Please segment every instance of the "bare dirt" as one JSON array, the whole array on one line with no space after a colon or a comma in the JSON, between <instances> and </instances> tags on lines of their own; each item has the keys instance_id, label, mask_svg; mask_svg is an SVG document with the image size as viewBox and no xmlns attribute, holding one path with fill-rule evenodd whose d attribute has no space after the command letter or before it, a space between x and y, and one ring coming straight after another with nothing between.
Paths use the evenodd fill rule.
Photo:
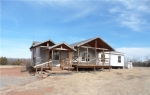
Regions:
<instances>
[{"instance_id":1,"label":"bare dirt","mask_svg":"<svg viewBox=\"0 0 150 95\"><path fill-rule=\"evenodd\" d=\"M13 68L2 68L0 69L1 73L0 80L1 83L0 90L1 95L150 95L150 68L145 67L141 67L141 68L136 67L132 69L114 69L109 72L108 70L93 72L83 72L73 73L73 75L50 76L46 78L42 79L40 79L36 78L38 77L32 76L27 72L22 72L21 74L21 68L17 67Z\"/></svg>"}]
</instances>

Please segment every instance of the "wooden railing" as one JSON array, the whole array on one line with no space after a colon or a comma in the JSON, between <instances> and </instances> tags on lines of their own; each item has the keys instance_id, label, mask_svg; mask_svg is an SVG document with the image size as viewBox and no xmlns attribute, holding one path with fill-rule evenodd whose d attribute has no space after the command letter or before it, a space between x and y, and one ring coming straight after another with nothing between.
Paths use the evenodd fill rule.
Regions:
<instances>
[{"instance_id":1,"label":"wooden railing","mask_svg":"<svg viewBox=\"0 0 150 95\"><path fill-rule=\"evenodd\" d=\"M72 66L72 60L68 58L63 58L65 59L61 59L61 63L60 66L62 69L63 71L65 67L69 69L70 70Z\"/></svg>"},{"instance_id":2,"label":"wooden railing","mask_svg":"<svg viewBox=\"0 0 150 95\"><path fill-rule=\"evenodd\" d=\"M101 65L110 64L110 58L102 58L90 57L86 58L88 57L79 57L79 58L78 60L78 56L75 56L72 58L72 62L75 62L80 64L80 63L84 64L82 63L87 63L92 64ZM83 59L84 59L84 60L83 61Z\"/></svg>"},{"instance_id":3,"label":"wooden railing","mask_svg":"<svg viewBox=\"0 0 150 95\"><path fill-rule=\"evenodd\" d=\"M44 66L48 65L51 70L52 70L52 60L50 59L49 61L42 63L39 61L38 63L40 64L35 65L34 68L36 68L36 70L35 75L37 73L37 68L40 68L41 70L41 77L42 75L42 74Z\"/></svg>"}]
</instances>

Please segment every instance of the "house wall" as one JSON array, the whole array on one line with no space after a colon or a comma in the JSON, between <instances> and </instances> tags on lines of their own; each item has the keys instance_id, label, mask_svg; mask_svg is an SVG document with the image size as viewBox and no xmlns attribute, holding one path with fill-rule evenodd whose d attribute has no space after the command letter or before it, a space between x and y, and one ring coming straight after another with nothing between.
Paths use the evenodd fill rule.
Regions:
<instances>
[{"instance_id":1,"label":"house wall","mask_svg":"<svg viewBox=\"0 0 150 95\"><path fill-rule=\"evenodd\" d=\"M40 48L40 52L41 62L45 62L46 60L46 50L42 48Z\"/></svg>"},{"instance_id":2,"label":"house wall","mask_svg":"<svg viewBox=\"0 0 150 95\"><path fill-rule=\"evenodd\" d=\"M31 53L31 61L30 66L34 66L33 57L34 53L33 55L33 49L30 49Z\"/></svg>"},{"instance_id":3,"label":"house wall","mask_svg":"<svg viewBox=\"0 0 150 95\"><path fill-rule=\"evenodd\" d=\"M114 66L124 66L124 56L122 55L118 55L115 54L111 55L111 65ZM121 56L121 63L118 63L118 56Z\"/></svg>"},{"instance_id":4,"label":"house wall","mask_svg":"<svg viewBox=\"0 0 150 95\"><path fill-rule=\"evenodd\" d=\"M120 53L111 52L110 57L110 65L115 66L124 66L124 55ZM109 56L108 52L105 52L105 58L109 58ZM105 63L104 64L108 65L109 63L109 59L106 59ZM121 56L121 63L118 62L118 56ZM101 53L99 53L99 58L101 58ZM102 62L101 63L102 65Z\"/></svg>"}]
</instances>

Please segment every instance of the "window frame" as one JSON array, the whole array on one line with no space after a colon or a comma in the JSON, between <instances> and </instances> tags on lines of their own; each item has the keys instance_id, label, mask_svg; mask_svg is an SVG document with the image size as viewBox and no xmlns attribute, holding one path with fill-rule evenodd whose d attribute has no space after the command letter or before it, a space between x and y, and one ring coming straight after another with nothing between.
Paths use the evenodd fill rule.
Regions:
<instances>
[{"instance_id":1,"label":"window frame","mask_svg":"<svg viewBox=\"0 0 150 95\"><path fill-rule=\"evenodd\" d=\"M121 56L118 56L118 63L121 63Z\"/></svg>"},{"instance_id":2,"label":"window frame","mask_svg":"<svg viewBox=\"0 0 150 95\"><path fill-rule=\"evenodd\" d=\"M55 49L54 56L54 60L60 60L60 52L56 50ZM57 58L59 59L56 59Z\"/></svg>"}]
</instances>

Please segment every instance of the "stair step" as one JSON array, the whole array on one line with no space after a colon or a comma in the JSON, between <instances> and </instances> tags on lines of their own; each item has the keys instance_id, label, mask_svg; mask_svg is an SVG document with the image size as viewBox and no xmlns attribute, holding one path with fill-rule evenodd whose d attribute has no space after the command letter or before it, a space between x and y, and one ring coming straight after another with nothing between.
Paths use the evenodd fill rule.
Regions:
<instances>
[{"instance_id":1,"label":"stair step","mask_svg":"<svg viewBox=\"0 0 150 95\"><path fill-rule=\"evenodd\" d=\"M64 70L60 71L57 71L45 70L45 72L48 72L50 74L71 74L73 72L71 71Z\"/></svg>"}]
</instances>

